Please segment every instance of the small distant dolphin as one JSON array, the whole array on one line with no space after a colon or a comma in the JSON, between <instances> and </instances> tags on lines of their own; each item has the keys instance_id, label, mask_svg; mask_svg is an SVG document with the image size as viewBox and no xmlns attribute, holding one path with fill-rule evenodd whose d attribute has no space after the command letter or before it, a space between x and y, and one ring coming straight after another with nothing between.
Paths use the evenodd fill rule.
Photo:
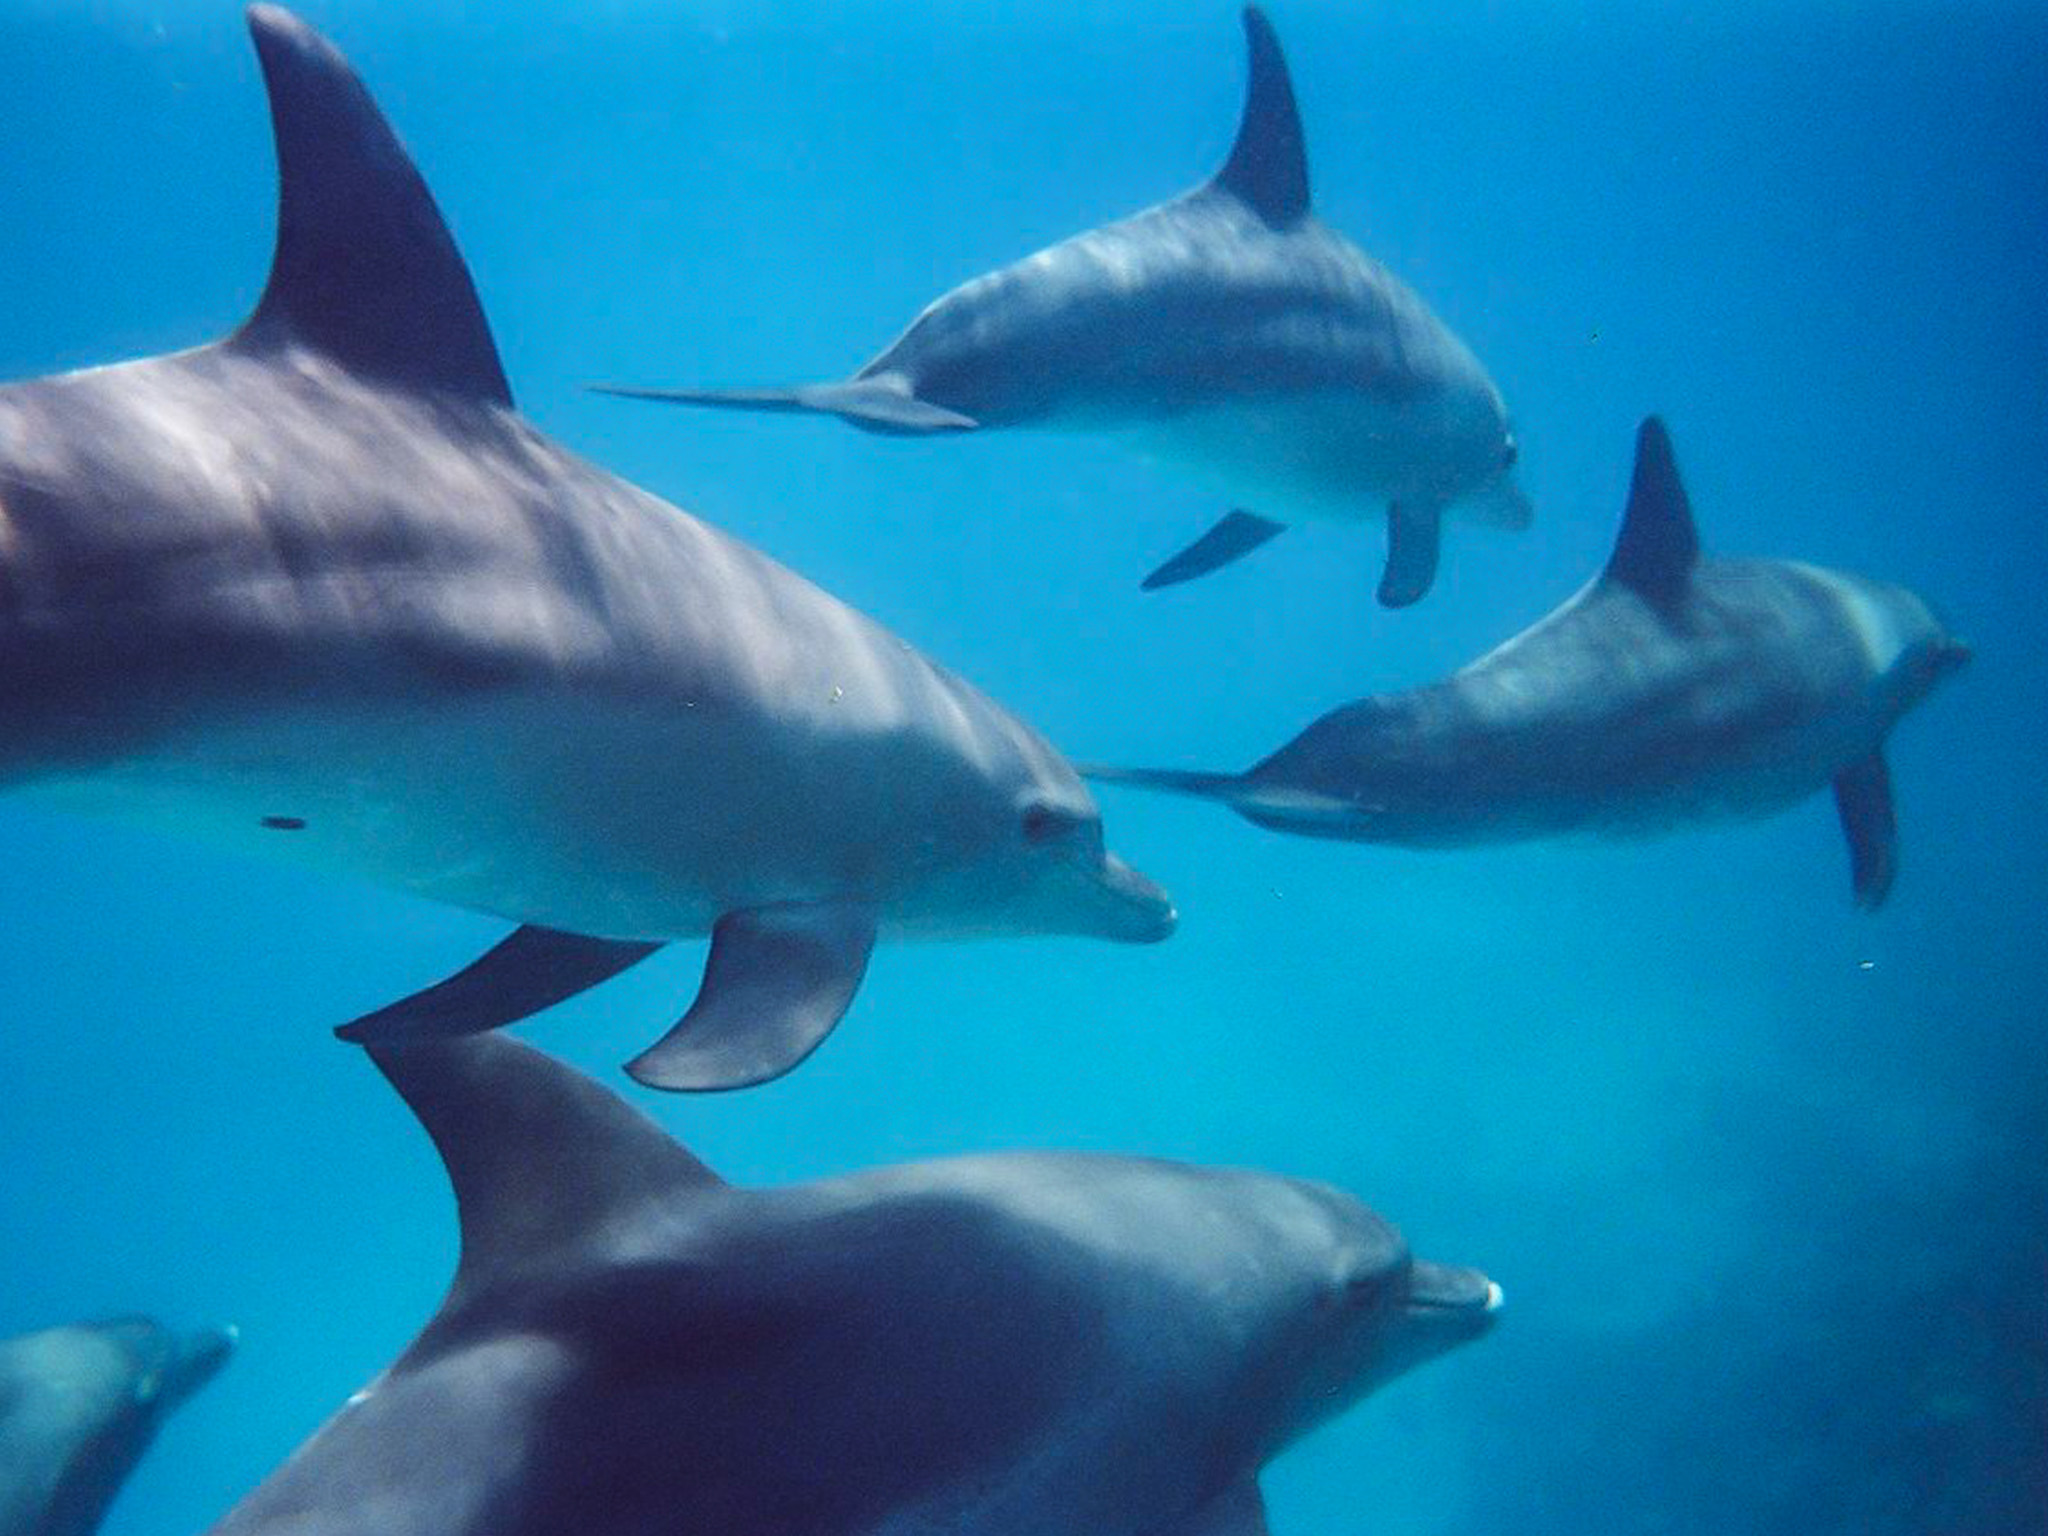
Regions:
<instances>
[{"instance_id":1,"label":"small distant dolphin","mask_svg":"<svg viewBox=\"0 0 2048 1536\"><path fill-rule=\"evenodd\" d=\"M1328 714L1245 774L1088 767L1097 779L1218 798L1258 825L1316 837L1417 846L1481 844L1568 833L1655 834L1692 821L1771 813L1832 783L1851 855L1854 896L1867 909L1883 904L1897 871L1896 826L1883 746L1892 726L1970 655L1915 595L1895 586L1791 561L1703 558L1666 429L1654 416L1641 425L1630 498L1615 551L1601 577L1540 622L1439 684L1368 698Z\"/></svg>"},{"instance_id":2,"label":"small distant dolphin","mask_svg":"<svg viewBox=\"0 0 2048 1536\"><path fill-rule=\"evenodd\" d=\"M227 341L188 352L0 388L0 780L85 808L213 833L525 924L456 978L350 1025L360 1039L492 1028L619 973L670 939L712 934L704 987L681 1025L630 1068L665 1089L737 1087L784 1073L812 1051L850 1004L877 936L1070 933L1142 942L1165 938L1175 918L1164 892L1105 852L1096 806L1074 771L1038 734L908 645L765 557L555 445L517 415L468 273L417 171L341 55L288 12L258 5L248 15L270 95L280 164L280 225L271 280L251 320Z\"/></svg>"},{"instance_id":3,"label":"small distant dolphin","mask_svg":"<svg viewBox=\"0 0 2048 1536\"><path fill-rule=\"evenodd\" d=\"M1028 1153L962 1157L763 1191L729 1187L652 1123L586 1078L508 1036L375 1049L374 1059L432 1135L453 1183L461 1224L461 1260L443 1306L407 1350L214 1529L214 1536L913 1536L1255 1536L1266 1531L1255 1474L1288 1444L1396 1376L1490 1329L1501 1291L1479 1272L1415 1262L1396 1232L1354 1199L1320 1183L1132 1158Z\"/></svg>"},{"instance_id":4,"label":"small distant dolphin","mask_svg":"<svg viewBox=\"0 0 2048 1536\"><path fill-rule=\"evenodd\" d=\"M234 1350L234 1329L210 1329L179 1337L150 1318L130 1317L49 1329L0 1341L0 1536L90 1536L100 1525L112 1500L154 1440L165 1419L219 1372Z\"/></svg>"},{"instance_id":5,"label":"small distant dolphin","mask_svg":"<svg viewBox=\"0 0 2048 1536\"><path fill-rule=\"evenodd\" d=\"M1441 518L1447 507L1506 528L1527 527L1531 510L1509 476L1517 454L1500 394L1468 348L1401 281L1313 216L1302 131L1286 66L1271 24L1255 6L1243 12L1251 57L1246 105L1236 144L1221 171L1204 186L1169 203L1085 233L954 289L926 308L896 342L845 382L776 390L675 390L601 386L607 393L688 404L834 414L858 427L897 435L1018 427L1120 433L1144 451L1189 465L1224 493L1282 517L1361 521L1387 508L1390 546L1379 601L1402 607L1427 593L1438 563ZM1281 532L1285 523L1239 509L1145 580L1148 589L1184 582L1233 561Z\"/></svg>"}]
</instances>

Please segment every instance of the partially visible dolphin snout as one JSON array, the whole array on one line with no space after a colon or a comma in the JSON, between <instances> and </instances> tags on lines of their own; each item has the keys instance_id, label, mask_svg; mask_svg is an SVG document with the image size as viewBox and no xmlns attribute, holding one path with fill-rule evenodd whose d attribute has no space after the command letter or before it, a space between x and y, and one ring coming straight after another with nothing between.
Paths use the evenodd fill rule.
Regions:
<instances>
[{"instance_id":1,"label":"partially visible dolphin snout","mask_svg":"<svg viewBox=\"0 0 2048 1536\"><path fill-rule=\"evenodd\" d=\"M1417 1260L1411 1266L1406 1307L1410 1314L1440 1321L1449 1330L1466 1337L1475 1337L1492 1327L1505 1300L1501 1287L1479 1270L1462 1266L1448 1266Z\"/></svg>"},{"instance_id":2,"label":"partially visible dolphin snout","mask_svg":"<svg viewBox=\"0 0 2048 1536\"><path fill-rule=\"evenodd\" d=\"M1118 903L1124 921L1110 937L1138 944L1154 944L1173 935L1180 924L1180 911L1174 910L1174 901L1157 882L1111 853L1102 855L1102 885Z\"/></svg>"},{"instance_id":3,"label":"partially visible dolphin snout","mask_svg":"<svg viewBox=\"0 0 2048 1536\"><path fill-rule=\"evenodd\" d=\"M166 1388L180 1400L190 1396L214 1378L230 1360L239 1342L239 1329L231 1324L197 1331L177 1340L174 1356L166 1372Z\"/></svg>"},{"instance_id":4,"label":"partially visible dolphin snout","mask_svg":"<svg viewBox=\"0 0 2048 1536\"><path fill-rule=\"evenodd\" d=\"M1095 936L1131 943L1157 943L1170 937L1177 927L1178 913L1168 893L1154 881L1112 853L1104 853L1098 876L1098 888L1106 899L1102 906L1103 926L1092 931Z\"/></svg>"}]
</instances>

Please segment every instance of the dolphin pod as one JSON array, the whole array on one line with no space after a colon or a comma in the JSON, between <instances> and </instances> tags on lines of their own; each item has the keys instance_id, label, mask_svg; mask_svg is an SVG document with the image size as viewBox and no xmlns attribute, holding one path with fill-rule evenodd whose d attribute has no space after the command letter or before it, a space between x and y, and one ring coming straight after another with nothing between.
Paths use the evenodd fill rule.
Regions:
<instances>
[{"instance_id":1,"label":"dolphin pod","mask_svg":"<svg viewBox=\"0 0 2048 1536\"><path fill-rule=\"evenodd\" d=\"M507 918L515 932L465 971L346 1025L433 1139L457 1200L461 1255L442 1305L402 1355L215 1526L216 1536L643 1536L662 1531L821 1536L1265 1536L1260 1469L1286 1447L1399 1375L1492 1329L1502 1289L1478 1271L1421 1262L1373 1211L1324 1184L1136 1158L1028 1153L958 1157L766 1191L732 1187L605 1088L494 1029L607 980L673 938L712 937L697 1001L629 1070L660 1089L739 1088L796 1067L845 1014L879 938L1051 932L1148 943L1174 926L1165 894L1108 853L1082 777L1026 724L797 575L551 442L517 414L467 269L415 167L341 55L294 16L262 5L249 12L276 130L281 199L271 280L246 326L199 350L0 387L0 782L53 803L191 830ZM1122 431L1289 516L1389 516L1383 603L1413 603L1431 584L1446 510L1526 525L1503 401L1469 351L1396 279L1314 219L1295 100L1272 28L1249 8L1250 84L1236 147L1208 185L948 293L852 380L781 392L623 391L704 404L825 412L882 433L1036 426ZM1244 774L1100 768L1098 778L1217 797L1257 823L1314 836L1441 846L1582 831L1638 833L1783 806L1833 784L1863 905L1884 901L1898 865L1885 738L1968 651L1904 590L1794 562L1703 557L1665 430L1648 419L1616 549L1601 576L1545 620L1439 684L1347 705ZM86 1536L165 1413L221 1366L231 1334L174 1339L131 1319L0 1343L0 1536ZM1241 509L1147 579L1170 586L1248 554L1282 525Z\"/></svg>"},{"instance_id":2,"label":"dolphin pod","mask_svg":"<svg viewBox=\"0 0 2048 1536\"><path fill-rule=\"evenodd\" d=\"M1579 832L1642 836L1713 818L1768 814L1831 785L1850 850L1854 897L1866 908L1882 905L1897 873L1896 823L1883 743L1900 718L1970 657L1919 597L1899 587L1792 561L1704 558L1665 427L1654 417L1641 425L1632 485L1616 548L1601 575L1556 611L1440 683L1351 703L1320 718L1284 747L1242 774L1090 766L1096 779L1218 799L1260 826L1316 837L1424 847L1462 846Z\"/></svg>"},{"instance_id":3,"label":"dolphin pod","mask_svg":"<svg viewBox=\"0 0 2048 1536\"><path fill-rule=\"evenodd\" d=\"M518 921L517 932L463 973L348 1026L351 1039L455 1033L500 1026L609 978L672 939L712 935L704 983L681 1023L631 1065L636 1078L664 1089L729 1089L780 1076L812 1052L850 1005L877 937L1063 933L1148 943L1168 936L1175 916L1164 892L1105 852L1096 807L1074 771L1035 731L892 635L765 557L555 445L517 415L468 273L420 176L360 83L334 48L287 12L259 6L249 16L271 102L282 190L270 284L245 327L208 348L0 388L0 507L9 576L0 609L0 700L9 722L0 779L70 805L189 828Z\"/></svg>"},{"instance_id":4,"label":"dolphin pod","mask_svg":"<svg viewBox=\"0 0 2048 1536\"><path fill-rule=\"evenodd\" d=\"M218 1327L180 1336L152 1319L137 1316L56 1327L0 1341L0 1536L89 1536L100 1527L107 1509L170 1415L217 1375L234 1351L236 1331Z\"/></svg>"},{"instance_id":5,"label":"dolphin pod","mask_svg":"<svg viewBox=\"0 0 2048 1536\"><path fill-rule=\"evenodd\" d=\"M407 1349L214 1529L214 1536L628 1536L657 1531L773 1536L944 1531L1112 1536L1251 1536L1265 1529L1256 1477L1264 1461L1394 1377L1489 1330L1501 1290L1479 1272L1415 1261L1395 1230L1351 1197L1322 1184L1145 1159L1028 1153L951 1158L765 1191L729 1186L653 1124L581 1074L504 1035L372 1049L375 1061L433 1138L454 1189L461 1227L457 1271L440 1309Z\"/></svg>"},{"instance_id":6,"label":"dolphin pod","mask_svg":"<svg viewBox=\"0 0 2048 1536\"><path fill-rule=\"evenodd\" d=\"M1378 596L1389 607L1416 602L1434 582L1446 509L1510 529L1527 527L1531 510L1511 479L1516 450L1501 395L1470 351L1402 282L1313 215L1303 133L1284 59L1270 22L1255 6L1243 12L1250 59L1246 103L1235 145L1220 172L1198 189L1163 205L1087 232L956 288L930 304L895 342L846 381L788 389L708 390L600 386L612 394L694 405L831 414L867 430L902 435L1017 427L1114 433L1159 458L1182 462L1224 494L1247 503L1145 579L1149 589L1185 582L1240 558L1282 531L1285 517L1360 522L1386 511L1389 550Z\"/></svg>"}]
</instances>

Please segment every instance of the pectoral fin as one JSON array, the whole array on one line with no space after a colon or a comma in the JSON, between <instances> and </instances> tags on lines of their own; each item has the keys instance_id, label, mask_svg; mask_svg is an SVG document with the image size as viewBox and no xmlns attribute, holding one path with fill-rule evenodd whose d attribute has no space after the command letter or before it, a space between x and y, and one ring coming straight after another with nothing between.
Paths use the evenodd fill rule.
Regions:
<instances>
[{"instance_id":1,"label":"pectoral fin","mask_svg":"<svg viewBox=\"0 0 2048 1536\"><path fill-rule=\"evenodd\" d=\"M1396 502L1388 507L1388 556L1377 594L1380 605L1391 608L1406 607L1426 595L1434 581L1439 561L1441 541L1442 506L1433 502Z\"/></svg>"},{"instance_id":2,"label":"pectoral fin","mask_svg":"<svg viewBox=\"0 0 2048 1536\"><path fill-rule=\"evenodd\" d=\"M1198 1510L1189 1520L1161 1527L1158 1536L1270 1536L1262 1494L1255 1482L1248 1478L1236 1484Z\"/></svg>"},{"instance_id":3,"label":"pectoral fin","mask_svg":"<svg viewBox=\"0 0 2048 1536\"><path fill-rule=\"evenodd\" d=\"M1232 510L1194 543L1149 574L1141 584L1142 590L1154 590L1192 580L1212 572L1239 559L1285 531L1286 525L1242 510Z\"/></svg>"},{"instance_id":4,"label":"pectoral fin","mask_svg":"<svg viewBox=\"0 0 2048 1536\"><path fill-rule=\"evenodd\" d=\"M343 1025L335 1033L353 1043L381 1044L450 1037L491 1030L537 1013L618 974L660 948L659 942L609 940L533 925L522 926L473 963L439 983Z\"/></svg>"},{"instance_id":5,"label":"pectoral fin","mask_svg":"<svg viewBox=\"0 0 2048 1536\"><path fill-rule=\"evenodd\" d=\"M627 1072L646 1086L675 1091L706 1091L747 1087L780 1077L802 1062L836 1026L857 992L877 934L873 910L851 905L804 905L744 910L727 914L716 924L701 990L688 1012L662 1040L628 1064Z\"/></svg>"},{"instance_id":6,"label":"pectoral fin","mask_svg":"<svg viewBox=\"0 0 2048 1536\"><path fill-rule=\"evenodd\" d=\"M1833 782L1839 816L1850 848L1853 889L1858 906L1875 911L1884 903L1897 873L1897 831L1888 768L1880 749L1840 772Z\"/></svg>"}]
</instances>

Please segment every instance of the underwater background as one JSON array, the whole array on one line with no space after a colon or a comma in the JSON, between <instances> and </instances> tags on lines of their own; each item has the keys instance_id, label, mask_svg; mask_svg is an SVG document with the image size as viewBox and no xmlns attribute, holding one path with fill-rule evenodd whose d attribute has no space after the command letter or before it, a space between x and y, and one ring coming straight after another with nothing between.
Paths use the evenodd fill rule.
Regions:
<instances>
[{"instance_id":1,"label":"underwater background","mask_svg":"<svg viewBox=\"0 0 2048 1536\"><path fill-rule=\"evenodd\" d=\"M1030 1145L1133 1151L1331 1179L1390 1216L1424 1257L1485 1267L1509 1298L1497 1331L1392 1387L1276 1464L1266 1479L1276 1533L2037 1533L2048 1527L2048 561L2048 7L2009 0L1801 0L1746 4L1274 1L1303 113L1319 213L1416 287L1489 367L1513 409L1537 525L1521 536L1453 524L1438 590L1412 611L1376 607L1379 531L1309 526L1204 583L1148 596L1136 581L1220 512L1194 485L1099 440L1015 435L905 443L819 421L698 414L591 397L585 382L776 384L845 374L952 283L1206 178L1235 132L1244 73L1235 9L1221 0L598 0L594 3L308 0L412 148L471 265L522 408L564 441L775 555L980 684L1081 759L1237 769L1340 701L1438 677L1554 607L1606 559L1640 415L1667 416L1708 549L1810 559L1913 586L1976 648L1976 662L1903 723L1892 744L1905 870L1885 912L1855 912L1832 803L1664 841L1422 854L1273 837L1213 806L1104 791L1110 844L1175 892L1183 930L1155 949L1055 940L883 949L845 1028L791 1079L715 1100L641 1093L616 1070L686 1005L702 952L686 944L521 1030L624 1091L734 1181L772 1183L927 1155ZM219 1515L397 1351L429 1314L452 1269L453 1207L428 1142L364 1060L327 1027L445 974L503 931L475 916L0 799L0 1334L121 1311L241 1325L239 1357L167 1430L109 1519L109 1536L194 1532ZM266 273L275 195L264 95L236 6L0 0L0 378L21 377L201 343L238 323Z\"/></svg>"}]
</instances>

